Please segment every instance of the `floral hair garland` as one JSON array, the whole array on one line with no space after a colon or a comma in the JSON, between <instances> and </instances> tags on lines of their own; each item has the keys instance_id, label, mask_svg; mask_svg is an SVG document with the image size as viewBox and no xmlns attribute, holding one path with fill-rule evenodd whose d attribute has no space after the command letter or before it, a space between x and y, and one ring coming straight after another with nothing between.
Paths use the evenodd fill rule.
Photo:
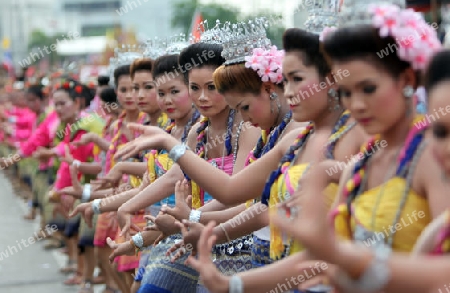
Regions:
<instances>
[{"instance_id":1,"label":"floral hair garland","mask_svg":"<svg viewBox=\"0 0 450 293\"><path fill-rule=\"evenodd\" d=\"M396 53L400 59L410 63L414 70L422 70L426 68L428 62L435 53L443 47L437 36L436 30L426 22L420 14L411 9L402 9L395 5L391 4L384 4L382 5L369 5L369 11L372 15L372 25L379 30L379 35L383 38L389 36L393 37L396 41ZM320 37L321 41L331 32L336 30L336 28L325 28Z\"/></svg>"},{"instance_id":2,"label":"floral hair garland","mask_svg":"<svg viewBox=\"0 0 450 293\"><path fill-rule=\"evenodd\" d=\"M278 50L276 46L272 46L270 50L266 50L259 48L255 48L252 55L245 57L245 67L250 68L257 72L263 82L281 83L283 81L282 72L282 60L284 56L284 50Z\"/></svg>"},{"instance_id":3,"label":"floral hair garland","mask_svg":"<svg viewBox=\"0 0 450 293\"><path fill-rule=\"evenodd\" d=\"M403 10L394 5L382 5L378 6L371 6L369 11L373 13L372 24L379 29L379 33L381 37L391 36L395 39L398 46L397 53L400 59L411 63L412 67L417 70L421 70L425 68L430 59L442 46L433 27L427 24L420 14L416 13L413 9L407 9Z\"/></svg>"},{"instance_id":4,"label":"floral hair garland","mask_svg":"<svg viewBox=\"0 0 450 293\"><path fill-rule=\"evenodd\" d=\"M56 89L73 90L76 92L74 93L80 94L83 92L83 88L82 85L72 80L67 80L63 81L54 88Z\"/></svg>"}]
</instances>

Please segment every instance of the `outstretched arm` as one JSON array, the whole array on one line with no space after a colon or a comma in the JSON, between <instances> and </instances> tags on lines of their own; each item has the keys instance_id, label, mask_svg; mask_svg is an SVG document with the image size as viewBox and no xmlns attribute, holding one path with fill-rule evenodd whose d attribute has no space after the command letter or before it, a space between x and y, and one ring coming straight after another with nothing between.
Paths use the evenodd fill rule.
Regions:
<instances>
[{"instance_id":1,"label":"outstretched arm","mask_svg":"<svg viewBox=\"0 0 450 293\"><path fill-rule=\"evenodd\" d=\"M292 144L298 134L295 130L288 134L268 153L258 160L231 177L225 173L219 170L189 150L185 152L177 162L188 176L206 191L223 204L232 205L243 203L248 200L261 196L266 182L272 172L276 170L285 152ZM128 144L116 153L116 157L124 159L132 156L141 150L146 149L164 149L171 151L175 146L180 145L179 141L174 138L160 129L155 127L144 126L137 124L130 124L130 128L134 130L142 133L141 137Z\"/></svg>"},{"instance_id":2,"label":"outstretched arm","mask_svg":"<svg viewBox=\"0 0 450 293\"><path fill-rule=\"evenodd\" d=\"M173 194L175 190L175 185L178 181L183 179L183 173L178 165L173 165L166 173L144 189L144 190L129 200L120 207L119 212L129 214L140 210L157 203Z\"/></svg>"}]
</instances>

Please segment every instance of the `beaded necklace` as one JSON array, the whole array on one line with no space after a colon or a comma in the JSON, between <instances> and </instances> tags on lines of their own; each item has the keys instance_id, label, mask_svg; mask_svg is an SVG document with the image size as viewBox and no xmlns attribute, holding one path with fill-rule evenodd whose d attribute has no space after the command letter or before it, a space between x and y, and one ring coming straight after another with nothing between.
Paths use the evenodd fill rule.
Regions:
<instances>
[{"instance_id":1,"label":"beaded necklace","mask_svg":"<svg viewBox=\"0 0 450 293\"><path fill-rule=\"evenodd\" d=\"M232 145L232 139L233 129L236 111L232 109L229 112L227 123L226 138L224 144L224 148L222 156L222 163L221 170L225 169L224 168L224 160L225 156L232 154L233 150L235 151L233 158L233 166L234 166L236 159L238 138L234 147L234 149ZM206 133L210 125L209 118L205 117L201 121L201 123L197 131L198 136L197 137L196 154L201 158L207 160L207 150L208 136ZM199 188L195 182L191 182L192 188L192 204L193 208L198 208L204 205L204 190ZM211 164L217 168L218 168L216 161L212 160ZM184 174L186 179L189 181L191 181L187 174Z\"/></svg>"},{"instance_id":2,"label":"beaded necklace","mask_svg":"<svg viewBox=\"0 0 450 293\"><path fill-rule=\"evenodd\" d=\"M409 132L406 142L402 149L398 161L398 167L396 168L395 177L406 178L406 185L403 191L401 200L392 225L395 226L398 222L407 200L412 183L413 175L421 154L426 146L424 142L425 128L418 129L417 122L423 120L423 116L419 115L413 121L413 126ZM366 187L368 178L367 173L367 168L369 164L369 160L378 149L374 147L379 139L378 137L374 137L367 142L360 150L364 154L361 160L356 163L351 177L347 182L343 191L344 195L347 199L347 207L350 216L355 216L352 204L358 195L362 194L365 187ZM360 240L364 240L373 236L374 232L369 231L360 225L357 225L354 232L354 238ZM390 181L385 181L379 194L375 205L372 211L372 230L374 230L376 214L383 195L384 186ZM396 231L393 231L386 240L386 244L392 247L393 243L393 238Z\"/></svg>"},{"instance_id":3,"label":"beaded necklace","mask_svg":"<svg viewBox=\"0 0 450 293\"><path fill-rule=\"evenodd\" d=\"M115 163L113 158L117 151L121 140L122 134L122 129L124 121L126 117L126 111L123 111L120 115L118 119L118 122L113 134L109 150L108 151L106 157L106 165L105 167L107 172L113 167ZM144 120L147 118L147 114L140 111L137 122L143 124Z\"/></svg>"},{"instance_id":4,"label":"beaded necklace","mask_svg":"<svg viewBox=\"0 0 450 293\"><path fill-rule=\"evenodd\" d=\"M270 192L272 186L275 181L281 174L285 174L290 166L295 162L292 161L296 158L295 152L302 148L309 136L313 131L314 127L311 122L297 137L293 144L289 149L282 159L277 170L276 170L270 175L269 179L266 184L263 193L262 202L267 205L269 204ZM326 145L326 156L334 157L332 153L333 152L337 142L340 138L352 128L355 126L355 122L348 126L345 125L350 117L349 111L344 111L339 118L334 127Z\"/></svg>"},{"instance_id":5,"label":"beaded necklace","mask_svg":"<svg viewBox=\"0 0 450 293\"><path fill-rule=\"evenodd\" d=\"M351 124L347 126L346 125L346 124L350 117L350 111L347 110L343 112L343 113L337 122L328 141L327 145L326 143L325 154L326 158L329 159L334 160L334 151L337 141L349 131L356 125L356 121Z\"/></svg>"},{"instance_id":6,"label":"beaded necklace","mask_svg":"<svg viewBox=\"0 0 450 293\"><path fill-rule=\"evenodd\" d=\"M292 113L290 110L284 117L281 123L277 126L271 129L269 135L267 130L263 130L261 136L258 141L256 145L250 153L248 157L245 165L247 166L254 162L265 154L269 152L275 145L283 135L289 124L292 120ZM253 200L248 200L246 203L246 208L249 208L250 206L258 201L258 198Z\"/></svg>"}]
</instances>

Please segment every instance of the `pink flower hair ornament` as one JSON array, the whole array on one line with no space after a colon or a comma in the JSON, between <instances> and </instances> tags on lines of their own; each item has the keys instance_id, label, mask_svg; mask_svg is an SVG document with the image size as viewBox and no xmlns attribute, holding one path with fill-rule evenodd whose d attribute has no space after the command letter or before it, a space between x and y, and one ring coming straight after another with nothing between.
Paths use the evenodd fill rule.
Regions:
<instances>
[{"instance_id":1,"label":"pink flower hair ornament","mask_svg":"<svg viewBox=\"0 0 450 293\"><path fill-rule=\"evenodd\" d=\"M257 72L263 82L271 82L277 84L283 82L282 71L282 60L284 56L284 50L278 50L276 46L272 46L270 50L266 50L259 48L254 48L252 56L245 56L245 67L250 68Z\"/></svg>"},{"instance_id":2,"label":"pink flower hair ornament","mask_svg":"<svg viewBox=\"0 0 450 293\"><path fill-rule=\"evenodd\" d=\"M325 27L321 33L319 37L319 39L322 43L326 37L331 33L332 33L337 30L337 27L331 26L333 27Z\"/></svg>"},{"instance_id":3,"label":"pink flower hair ornament","mask_svg":"<svg viewBox=\"0 0 450 293\"><path fill-rule=\"evenodd\" d=\"M421 70L425 69L429 61L434 54L443 47L437 36L435 29L425 22L422 16L411 9L400 9L398 6L390 4L385 4L381 5L371 5L368 10L372 14L372 25L379 30L380 37L392 36L396 41L396 52L400 59L409 62L414 70ZM385 52L379 54L384 56Z\"/></svg>"}]
</instances>

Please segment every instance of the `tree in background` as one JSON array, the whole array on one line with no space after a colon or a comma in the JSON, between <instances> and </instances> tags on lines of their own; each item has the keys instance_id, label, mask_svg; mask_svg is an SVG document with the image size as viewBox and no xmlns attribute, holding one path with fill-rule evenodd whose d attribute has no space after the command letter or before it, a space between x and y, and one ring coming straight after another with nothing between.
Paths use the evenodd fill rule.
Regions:
<instances>
[{"instance_id":1,"label":"tree in background","mask_svg":"<svg viewBox=\"0 0 450 293\"><path fill-rule=\"evenodd\" d=\"M223 23L226 21L233 23L240 21L248 20L263 16L267 18L269 22L269 26L267 29L267 36L273 42L271 43L281 49L282 45L282 35L285 29L281 15L277 15L267 11L258 13L257 15L244 16L239 13L238 9L231 7L215 3L207 4L203 4L199 3L199 0L179 0L174 7L174 11L171 22L173 28L179 28L183 29L187 36L190 32L193 18L196 12L200 12L202 16L208 22L210 29L215 25L217 18Z\"/></svg>"},{"instance_id":2,"label":"tree in background","mask_svg":"<svg viewBox=\"0 0 450 293\"><path fill-rule=\"evenodd\" d=\"M236 22L239 16L238 10L234 8L214 3L210 4L200 4L198 0L181 0L176 3L174 7L174 12L171 20L171 24L173 28L178 28L183 29L183 32L188 36L191 32L191 27L193 18L196 12L200 12L204 20L206 20L211 27L215 25L216 18L224 21Z\"/></svg>"},{"instance_id":3,"label":"tree in background","mask_svg":"<svg viewBox=\"0 0 450 293\"><path fill-rule=\"evenodd\" d=\"M28 47L29 52L34 52L34 51L38 52L39 48L44 52L44 47L51 48L49 47L53 44L57 44L57 39L64 39L60 37L67 34L65 33L57 33L53 36L49 36L47 35L43 32L39 30L35 30L31 32L31 35ZM48 50L48 51L52 52L43 58L48 58L50 64L53 64L61 59L58 56L56 51L53 51L49 49Z\"/></svg>"}]
</instances>

